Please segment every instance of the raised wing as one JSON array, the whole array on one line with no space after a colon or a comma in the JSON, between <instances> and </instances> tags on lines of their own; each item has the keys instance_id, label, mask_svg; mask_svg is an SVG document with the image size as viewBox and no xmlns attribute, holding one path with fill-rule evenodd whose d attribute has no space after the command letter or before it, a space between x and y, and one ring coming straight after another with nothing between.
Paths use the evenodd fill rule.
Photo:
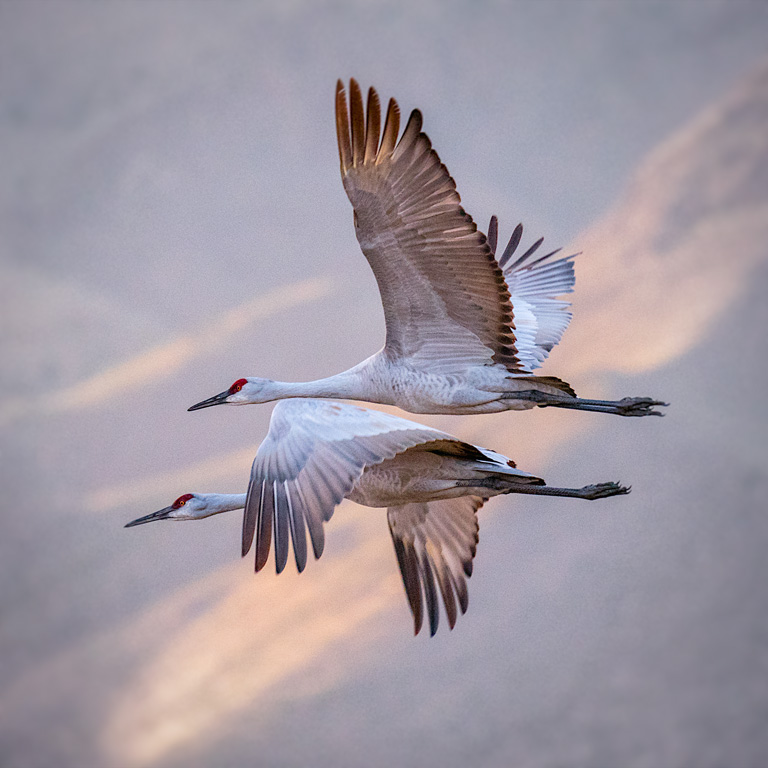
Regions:
<instances>
[{"instance_id":1,"label":"raised wing","mask_svg":"<svg viewBox=\"0 0 768 768\"><path fill-rule=\"evenodd\" d=\"M526 371L531 372L541 366L551 350L560 340L571 320L570 302L555 297L573 292L575 282L574 259L577 254L554 259L560 248L541 256L536 254L544 238L539 239L520 256L513 260L523 232L522 224L517 225L498 263L504 272L514 308L516 331L516 345L519 360ZM489 226L488 239L492 252L496 253L498 226L497 216L492 216Z\"/></svg>"},{"instance_id":2,"label":"raised wing","mask_svg":"<svg viewBox=\"0 0 768 768\"><path fill-rule=\"evenodd\" d=\"M287 562L290 534L298 571L302 572L307 560L306 529L308 529L315 557L319 559L324 547L323 523L331 518L335 508L349 492L366 467L386 460L409 448L424 442L447 437L444 433L395 416L331 401L297 399L280 401L273 411L268 434L260 446L252 467L243 520L242 555L246 556L256 538L255 570L259 571L266 564L274 534L276 571L280 573Z\"/></svg>"},{"instance_id":3,"label":"raised wing","mask_svg":"<svg viewBox=\"0 0 768 768\"><path fill-rule=\"evenodd\" d=\"M454 627L457 616L457 601L462 614L467 611L468 599L466 579L471 575L478 537L477 511L486 500L476 496L466 496L460 498L402 505L388 508L388 522L407 597L414 619L415 635L421 630L425 602L432 636L436 632L439 620L438 590L442 597L450 628Z\"/></svg>"},{"instance_id":4,"label":"raised wing","mask_svg":"<svg viewBox=\"0 0 768 768\"><path fill-rule=\"evenodd\" d=\"M358 83L350 80L350 112L341 80L336 87L336 118L342 180L354 210L357 239L376 277L383 305L386 324L386 353L428 370L439 372L463 371L467 366L502 363L512 371L521 370L515 346L512 304L503 275L484 236L461 206L454 182L421 129L422 115L414 109L398 143L399 109L395 101L390 100L380 140L380 102L374 89L369 89L366 119Z\"/></svg>"}]
</instances>

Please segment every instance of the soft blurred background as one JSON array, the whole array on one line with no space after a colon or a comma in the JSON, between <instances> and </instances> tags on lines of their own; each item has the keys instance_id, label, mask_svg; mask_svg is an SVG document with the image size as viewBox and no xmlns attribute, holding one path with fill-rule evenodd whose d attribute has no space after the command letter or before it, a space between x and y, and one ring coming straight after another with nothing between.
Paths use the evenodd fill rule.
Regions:
<instances>
[{"instance_id":1,"label":"soft blurred background","mask_svg":"<svg viewBox=\"0 0 768 768\"><path fill-rule=\"evenodd\" d=\"M2 510L0 544L0 764L3 768L241 766L507 766L754 767L768 765L768 519L768 365L768 4L761 2L309 2L16 2L0 1L0 299ZM340 183L333 117L334 82L351 75L425 114L425 127L481 229L496 212L504 239L523 220L526 237L579 250L573 325L543 370L569 380L583 396L652 395L672 402L666 418L641 420L557 411L421 420L499 450L557 486L619 479L634 486L632 496L595 503L524 497L493 500L484 508L468 612L453 631L414 637L383 512L344 503L328 525L325 555L303 572L252 574L252 560L239 560L240 515L123 530L123 524L190 491L244 492L251 458L267 427L271 406L185 411L245 374L302 380L332 374L372 354L384 340L376 285L355 241L350 207Z\"/></svg>"}]
</instances>

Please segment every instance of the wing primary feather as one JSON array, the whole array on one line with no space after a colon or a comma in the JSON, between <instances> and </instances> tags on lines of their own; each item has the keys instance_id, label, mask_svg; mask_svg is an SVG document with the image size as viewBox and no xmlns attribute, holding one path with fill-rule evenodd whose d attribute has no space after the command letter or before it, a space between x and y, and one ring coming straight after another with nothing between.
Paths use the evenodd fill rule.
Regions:
<instances>
[{"instance_id":1,"label":"wing primary feather","mask_svg":"<svg viewBox=\"0 0 768 768\"><path fill-rule=\"evenodd\" d=\"M519 257L509 268L509 269L513 270L521 264L525 262L542 244L544 238L541 237L531 245L528 250Z\"/></svg>"},{"instance_id":2,"label":"wing primary feather","mask_svg":"<svg viewBox=\"0 0 768 768\"><path fill-rule=\"evenodd\" d=\"M456 573L450 572L450 574L458 600L460 610L462 614L465 614L468 608L468 590L466 580L460 573Z\"/></svg>"},{"instance_id":3,"label":"wing primary feather","mask_svg":"<svg viewBox=\"0 0 768 768\"><path fill-rule=\"evenodd\" d=\"M487 239L492 252L495 255L498 237L498 220L496 216L492 215L489 223Z\"/></svg>"},{"instance_id":4,"label":"wing primary feather","mask_svg":"<svg viewBox=\"0 0 768 768\"><path fill-rule=\"evenodd\" d=\"M426 555L429 559L433 571L436 576L438 584L443 600L450 629L454 628L457 617L456 603L450 578L448 574L448 570L447 565L439 549L428 540Z\"/></svg>"},{"instance_id":5,"label":"wing primary feather","mask_svg":"<svg viewBox=\"0 0 768 768\"><path fill-rule=\"evenodd\" d=\"M516 250L522 237L523 231L523 227L522 223L519 223L514 230L506 247L499 261L499 266L503 269Z\"/></svg>"},{"instance_id":6,"label":"wing primary feather","mask_svg":"<svg viewBox=\"0 0 768 768\"><path fill-rule=\"evenodd\" d=\"M271 544L272 526L274 510L273 507L273 494L271 490L267 493L267 480L262 480L256 535L256 547L255 570L257 572L263 568L268 559Z\"/></svg>"},{"instance_id":7,"label":"wing primary feather","mask_svg":"<svg viewBox=\"0 0 768 768\"><path fill-rule=\"evenodd\" d=\"M400 113L399 107L396 101L392 97L389 101L381 143L377 157L377 163L389 158L392 154L395 148L399 131Z\"/></svg>"},{"instance_id":8,"label":"wing primary feather","mask_svg":"<svg viewBox=\"0 0 768 768\"><path fill-rule=\"evenodd\" d=\"M346 97L342 81L338 79L336 90L336 120L337 138L342 174L343 175L352 163L352 154L350 142L349 127L349 120Z\"/></svg>"},{"instance_id":9,"label":"wing primary feather","mask_svg":"<svg viewBox=\"0 0 768 768\"><path fill-rule=\"evenodd\" d=\"M421 578L418 558L411 539L403 536L398 527L398 516L403 513L403 507L390 507L387 512L388 525L395 550L406 595L414 620L414 634L417 636L422 626L423 616Z\"/></svg>"},{"instance_id":10,"label":"wing primary feather","mask_svg":"<svg viewBox=\"0 0 768 768\"><path fill-rule=\"evenodd\" d=\"M415 563L415 554L412 548L397 536L393 535L393 542L406 595L414 621L414 635L418 634L422 626L423 616L421 598L421 588Z\"/></svg>"},{"instance_id":11,"label":"wing primary feather","mask_svg":"<svg viewBox=\"0 0 768 768\"><path fill-rule=\"evenodd\" d=\"M282 483L277 480L273 480L271 492L273 497L274 519L275 563L276 573L280 574L285 568L289 552L289 518L290 514Z\"/></svg>"},{"instance_id":12,"label":"wing primary feather","mask_svg":"<svg viewBox=\"0 0 768 768\"><path fill-rule=\"evenodd\" d=\"M439 604L438 604L433 572L427 555L424 552L419 559L425 593L425 598L429 618L430 628L430 636L434 636L437 630L439 622Z\"/></svg>"},{"instance_id":13,"label":"wing primary feather","mask_svg":"<svg viewBox=\"0 0 768 768\"><path fill-rule=\"evenodd\" d=\"M369 88L367 103L366 140L364 158L363 162L367 164L375 162L378 152L380 133L380 106L378 94L374 88Z\"/></svg>"},{"instance_id":14,"label":"wing primary feather","mask_svg":"<svg viewBox=\"0 0 768 768\"><path fill-rule=\"evenodd\" d=\"M529 264L526 265L526 267L533 267L545 261L558 253L563 249L560 247L536 259Z\"/></svg>"},{"instance_id":15,"label":"wing primary feather","mask_svg":"<svg viewBox=\"0 0 768 768\"><path fill-rule=\"evenodd\" d=\"M422 114L419 109L414 109L411 113L407 124L393 154L393 159L395 162L401 158L405 152L412 148L420 134L423 122ZM427 148L431 148L431 142ZM425 135L424 138L429 142Z\"/></svg>"},{"instance_id":16,"label":"wing primary feather","mask_svg":"<svg viewBox=\"0 0 768 768\"><path fill-rule=\"evenodd\" d=\"M253 495L255 487L255 483L251 482L248 489L243 518L241 554L243 558L248 554L253 542L258 511L254 503Z\"/></svg>"},{"instance_id":17,"label":"wing primary feather","mask_svg":"<svg viewBox=\"0 0 768 768\"><path fill-rule=\"evenodd\" d=\"M352 138L352 160L354 167L363 163L365 152L365 125L362 96L359 85L354 78L350 80L350 106Z\"/></svg>"},{"instance_id":18,"label":"wing primary feather","mask_svg":"<svg viewBox=\"0 0 768 768\"><path fill-rule=\"evenodd\" d=\"M300 574L306 566L307 558L307 551L305 523L300 504L295 504L290 491L289 481L284 481L283 485L284 489L285 497L288 507L290 529L297 569Z\"/></svg>"}]
</instances>

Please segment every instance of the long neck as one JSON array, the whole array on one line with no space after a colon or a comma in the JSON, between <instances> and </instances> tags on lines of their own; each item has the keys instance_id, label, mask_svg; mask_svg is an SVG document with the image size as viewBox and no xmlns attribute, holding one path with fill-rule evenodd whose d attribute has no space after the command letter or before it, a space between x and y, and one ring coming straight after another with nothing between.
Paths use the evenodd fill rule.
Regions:
<instances>
[{"instance_id":1,"label":"long neck","mask_svg":"<svg viewBox=\"0 0 768 768\"><path fill-rule=\"evenodd\" d=\"M357 369L352 369L326 378L305 382L287 382L275 381L270 384L270 394L274 393L274 399L295 398L326 398L359 400L366 399L367 395L365 384L365 379Z\"/></svg>"},{"instance_id":2,"label":"long neck","mask_svg":"<svg viewBox=\"0 0 768 768\"><path fill-rule=\"evenodd\" d=\"M230 511L241 509L245 507L246 497L246 493L240 494L207 494L208 503L206 507L206 512L205 517Z\"/></svg>"}]
</instances>

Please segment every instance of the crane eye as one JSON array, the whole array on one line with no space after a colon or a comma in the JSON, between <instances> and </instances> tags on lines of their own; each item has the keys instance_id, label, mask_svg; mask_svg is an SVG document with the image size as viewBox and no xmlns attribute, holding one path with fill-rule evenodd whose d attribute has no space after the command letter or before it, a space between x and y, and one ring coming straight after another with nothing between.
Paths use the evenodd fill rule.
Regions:
<instances>
[{"instance_id":1,"label":"crane eye","mask_svg":"<svg viewBox=\"0 0 768 768\"><path fill-rule=\"evenodd\" d=\"M172 506L175 510L185 505L187 501L193 498L193 494L184 494L175 500Z\"/></svg>"},{"instance_id":2,"label":"crane eye","mask_svg":"<svg viewBox=\"0 0 768 768\"><path fill-rule=\"evenodd\" d=\"M238 380L230 387L229 392L230 394L234 394L242 390L243 386L247 383L247 379L242 378Z\"/></svg>"}]
</instances>

